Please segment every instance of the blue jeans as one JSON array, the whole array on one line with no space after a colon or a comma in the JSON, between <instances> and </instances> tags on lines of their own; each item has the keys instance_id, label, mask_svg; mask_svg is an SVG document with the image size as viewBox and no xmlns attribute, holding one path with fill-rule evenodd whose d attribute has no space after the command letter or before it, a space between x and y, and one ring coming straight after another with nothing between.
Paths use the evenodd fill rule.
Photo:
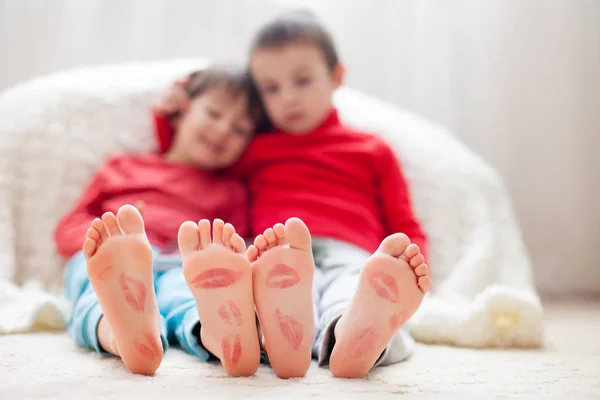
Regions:
<instances>
[{"instance_id":1,"label":"blue jeans","mask_svg":"<svg viewBox=\"0 0 600 400\"><path fill-rule=\"evenodd\" d=\"M182 262L180 257L161 255L157 249L153 249L154 253L154 288L160 313L161 337L163 348L166 352L170 344L179 346L188 353L196 355L203 361L213 361L217 360L204 348L199 339L200 323L194 299L184 279L181 267ZM100 346L97 334L97 326L103 314L96 294L88 278L86 262L83 253L79 252L71 258L66 267L65 286L66 297L73 303L73 311L68 328L68 332L78 345L95 350L101 354L107 354Z\"/></svg>"}]
</instances>

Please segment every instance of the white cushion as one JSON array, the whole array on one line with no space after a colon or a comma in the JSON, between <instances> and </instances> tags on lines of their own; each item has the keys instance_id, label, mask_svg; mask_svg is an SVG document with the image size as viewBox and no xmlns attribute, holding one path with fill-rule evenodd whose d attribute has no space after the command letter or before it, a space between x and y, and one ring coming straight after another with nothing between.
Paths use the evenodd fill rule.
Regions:
<instances>
[{"instance_id":1,"label":"white cushion","mask_svg":"<svg viewBox=\"0 0 600 400\"><path fill-rule=\"evenodd\" d=\"M408 112L349 88L341 88L334 98L342 120L350 125L379 134L391 144L398 153L411 186L416 211L429 237L430 262L435 296L429 296L410 323L416 339L470 346L497 345L539 345L542 339L541 306L533 288L530 263L507 194L497 173L479 157L469 150L444 129ZM59 218L71 208L86 186L101 162L118 151L145 152L158 148L152 130L149 107L175 78L208 63L203 59L178 60L98 66L71 70L33 80L0 93L0 257L0 278L22 284L33 279L40 280L47 291L59 290L62 280L62 261L57 257L53 240L53 231ZM507 314L520 316L510 329L498 327L498 316ZM466 328L472 333L463 338ZM527 317L518 314L527 309Z\"/></svg>"}]
</instances>

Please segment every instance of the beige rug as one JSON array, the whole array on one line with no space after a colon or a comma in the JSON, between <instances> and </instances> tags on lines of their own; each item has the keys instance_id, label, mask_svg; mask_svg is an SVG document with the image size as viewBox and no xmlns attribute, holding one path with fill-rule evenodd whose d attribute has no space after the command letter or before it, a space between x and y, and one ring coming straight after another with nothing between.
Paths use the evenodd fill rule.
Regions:
<instances>
[{"instance_id":1,"label":"beige rug","mask_svg":"<svg viewBox=\"0 0 600 400\"><path fill-rule=\"evenodd\" d=\"M417 352L409 361L396 366L379 369L363 380L336 380L330 376L327 369L321 369L313 365L306 379L278 380L267 367L261 367L256 377L239 379L226 378L220 367L207 365L177 349L168 351L162 366L154 377L135 376L127 372L117 360L101 357L77 348L65 334L39 334L0 336L0 399L117 399L126 400L177 399L286 399L315 398L338 399L391 398L403 395L412 399L448 398L591 399L600 399L600 303L559 303L546 305L548 344L545 349L534 351L470 350L436 346L419 345Z\"/></svg>"}]
</instances>

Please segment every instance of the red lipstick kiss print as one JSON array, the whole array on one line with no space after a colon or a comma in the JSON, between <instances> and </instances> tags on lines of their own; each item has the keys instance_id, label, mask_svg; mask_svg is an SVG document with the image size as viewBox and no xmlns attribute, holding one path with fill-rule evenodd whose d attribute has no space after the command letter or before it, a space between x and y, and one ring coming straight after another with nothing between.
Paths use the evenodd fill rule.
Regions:
<instances>
[{"instance_id":1,"label":"red lipstick kiss print","mask_svg":"<svg viewBox=\"0 0 600 400\"><path fill-rule=\"evenodd\" d=\"M363 330L356 336L350 350L350 354L354 357L361 357L373 348L375 341L377 337L377 333L374 328L370 327Z\"/></svg>"},{"instance_id":2,"label":"red lipstick kiss print","mask_svg":"<svg viewBox=\"0 0 600 400\"><path fill-rule=\"evenodd\" d=\"M136 340L134 343L135 348L143 355L149 359L154 360L160 356L160 350L157 343L156 339L149 333L143 333L144 340Z\"/></svg>"},{"instance_id":3,"label":"red lipstick kiss print","mask_svg":"<svg viewBox=\"0 0 600 400\"><path fill-rule=\"evenodd\" d=\"M233 366L237 365L241 357L242 352L241 341L241 337L238 333L237 335L229 335L221 340L221 349L223 353L223 357L226 364Z\"/></svg>"},{"instance_id":4,"label":"red lipstick kiss print","mask_svg":"<svg viewBox=\"0 0 600 400\"><path fill-rule=\"evenodd\" d=\"M293 268L287 265L283 264L278 264L268 273L266 281L266 286L270 288L276 288L283 289L288 288L294 286L300 282L300 278L298 272Z\"/></svg>"},{"instance_id":5,"label":"red lipstick kiss print","mask_svg":"<svg viewBox=\"0 0 600 400\"><path fill-rule=\"evenodd\" d=\"M233 325L232 319L234 320L236 325L241 327L243 323L241 312L238 306L232 300L228 300L227 305L223 305L218 309L218 313L220 317L223 321L229 325Z\"/></svg>"},{"instance_id":6,"label":"red lipstick kiss print","mask_svg":"<svg viewBox=\"0 0 600 400\"><path fill-rule=\"evenodd\" d=\"M96 274L97 279L102 280L104 280L108 278L113 269L111 265L108 265L104 267L99 271Z\"/></svg>"},{"instance_id":7,"label":"red lipstick kiss print","mask_svg":"<svg viewBox=\"0 0 600 400\"><path fill-rule=\"evenodd\" d=\"M140 313L144 311L145 302L146 296L146 289L144 285L141 281L134 279L122 273L120 276L120 286L124 293L126 302L136 311Z\"/></svg>"},{"instance_id":8,"label":"red lipstick kiss print","mask_svg":"<svg viewBox=\"0 0 600 400\"><path fill-rule=\"evenodd\" d=\"M407 314L404 310L403 312L397 313L392 315L389 320L389 325L390 329L392 332L397 330L398 329L405 323L407 319L406 316Z\"/></svg>"},{"instance_id":9,"label":"red lipstick kiss print","mask_svg":"<svg viewBox=\"0 0 600 400\"><path fill-rule=\"evenodd\" d=\"M208 289L228 287L236 282L241 278L242 272L238 272L223 268L214 268L205 271L199 274L192 280L191 284L197 288L204 288Z\"/></svg>"},{"instance_id":10,"label":"red lipstick kiss print","mask_svg":"<svg viewBox=\"0 0 600 400\"><path fill-rule=\"evenodd\" d=\"M279 323L280 329L284 337L296 351L299 348L302 342L303 338L303 324L297 320L290 316L283 315L278 307L276 310L276 315Z\"/></svg>"},{"instance_id":11,"label":"red lipstick kiss print","mask_svg":"<svg viewBox=\"0 0 600 400\"><path fill-rule=\"evenodd\" d=\"M370 275L369 280L370 285L374 288L378 296L388 301L393 303L397 303L400 301L399 294L399 290L395 281L392 276L382 271L378 271Z\"/></svg>"}]
</instances>

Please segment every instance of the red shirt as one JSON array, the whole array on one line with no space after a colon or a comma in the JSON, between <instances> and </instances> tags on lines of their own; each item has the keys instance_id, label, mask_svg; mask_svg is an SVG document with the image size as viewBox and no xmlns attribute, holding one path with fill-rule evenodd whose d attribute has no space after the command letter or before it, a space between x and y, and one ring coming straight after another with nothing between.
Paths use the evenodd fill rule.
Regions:
<instances>
[{"instance_id":1,"label":"red shirt","mask_svg":"<svg viewBox=\"0 0 600 400\"><path fill-rule=\"evenodd\" d=\"M142 155L124 155L113 158L100 168L93 180L72 211L61 219L55 231L55 238L59 254L68 258L81 249L86 233L93 219L108 211L116 212L120 206L141 201L146 202L143 216L147 235L151 244L163 249L177 250L176 240L180 224L187 220L197 221L203 218L211 219L220 218L233 224L240 235L248 235L247 192L242 182L235 178L202 170L189 166L171 163L155 153Z\"/></svg>"},{"instance_id":2,"label":"red shirt","mask_svg":"<svg viewBox=\"0 0 600 400\"><path fill-rule=\"evenodd\" d=\"M298 217L305 222L313 236L334 238L351 243L372 252L376 250L385 236L398 232L404 233L426 254L427 249L425 236L413 211L409 189L394 151L378 136L358 131L341 124L336 110L332 110L327 119L312 132L302 135L293 135L282 132L275 132L258 136L254 139L237 167L247 178L251 196L251 231L255 235L279 222L283 222L290 217Z\"/></svg>"}]
</instances>

